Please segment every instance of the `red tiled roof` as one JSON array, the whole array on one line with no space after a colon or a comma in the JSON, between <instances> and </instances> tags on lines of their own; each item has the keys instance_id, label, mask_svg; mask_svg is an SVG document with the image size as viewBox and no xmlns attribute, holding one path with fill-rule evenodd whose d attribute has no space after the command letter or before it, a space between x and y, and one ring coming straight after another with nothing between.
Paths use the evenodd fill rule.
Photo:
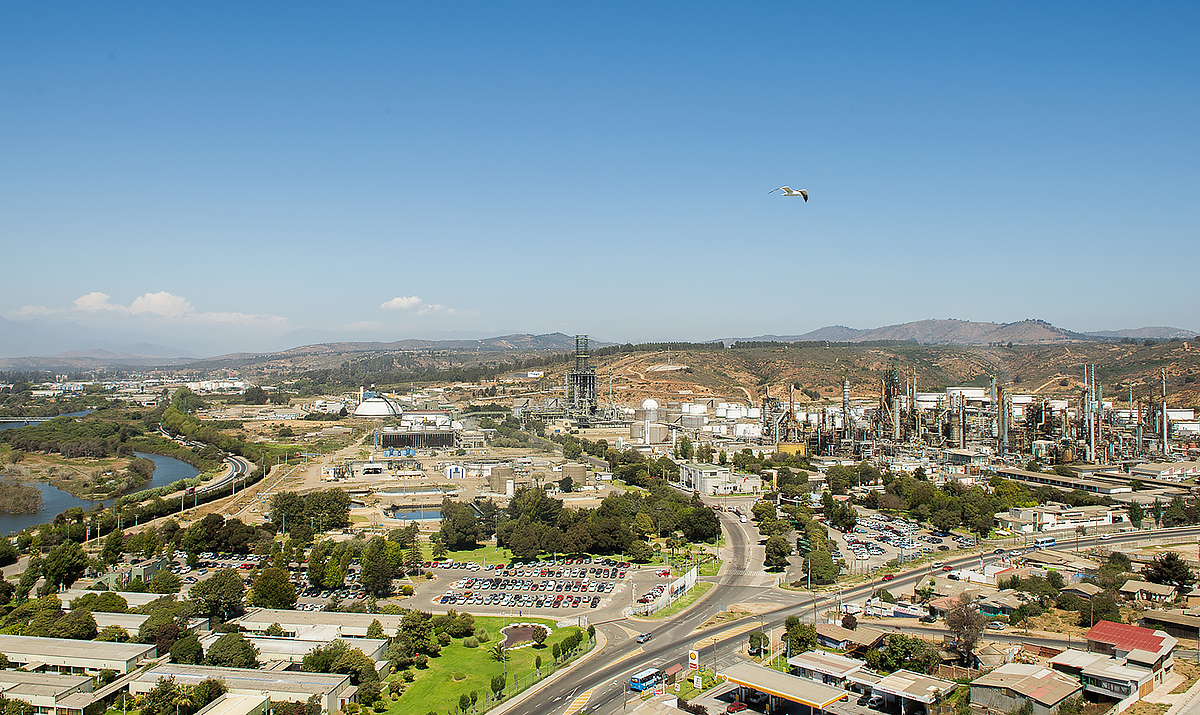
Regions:
<instances>
[{"instance_id":1,"label":"red tiled roof","mask_svg":"<svg viewBox=\"0 0 1200 715\"><path fill-rule=\"evenodd\" d=\"M1113 646L1123 651L1129 651L1141 649L1153 653L1159 651L1165 636L1155 634L1152 630L1132 625L1115 623L1108 621L1100 621L1086 633L1085 638L1090 641L1095 641Z\"/></svg>"}]
</instances>

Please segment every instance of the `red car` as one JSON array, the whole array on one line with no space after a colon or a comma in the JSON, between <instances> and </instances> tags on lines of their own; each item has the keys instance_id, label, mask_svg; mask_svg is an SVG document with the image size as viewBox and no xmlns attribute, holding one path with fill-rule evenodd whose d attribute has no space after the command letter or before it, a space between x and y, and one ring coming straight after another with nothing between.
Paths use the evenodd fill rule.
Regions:
<instances>
[{"instance_id":1,"label":"red car","mask_svg":"<svg viewBox=\"0 0 1200 715\"><path fill-rule=\"evenodd\" d=\"M668 569L664 569L657 572L657 576L662 577L666 577L670 576L670 570Z\"/></svg>"},{"instance_id":2,"label":"red car","mask_svg":"<svg viewBox=\"0 0 1200 715\"><path fill-rule=\"evenodd\" d=\"M953 570L953 567L949 565L945 565L941 568L944 572L948 572Z\"/></svg>"},{"instance_id":3,"label":"red car","mask_svg":"<svg viewBox=\"0 0 1200 715\"><path fill-rule=\"evenodd\" d=\"M895 578L894 574L886 574L882 576L882 580L885 581L890 581L894 579Z\"/></svg>"},{"instance_id":4,"label":"red car","mask_svg":"<svg viewBox=\"0 0 1200 715\"><path fill-rule=\"evenodd\" d=\"M729 705L726 709L726 713L734 713L741 712L747 709L747 704L739 701L735 701Z\"/></svg>"}]
</instances>

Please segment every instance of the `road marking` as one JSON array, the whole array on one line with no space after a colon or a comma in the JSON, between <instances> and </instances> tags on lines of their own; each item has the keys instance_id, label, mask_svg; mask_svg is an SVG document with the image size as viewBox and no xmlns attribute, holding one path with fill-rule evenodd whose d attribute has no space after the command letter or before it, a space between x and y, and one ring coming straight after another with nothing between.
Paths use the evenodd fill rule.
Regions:
<instances>
[{"instance_id":1,"label":"road marking","mask_svg":"<svg viewBox=\"0 0 1200 715\"><path fill-rule=\"evenodd\" d=\"M590 696L597 686L585 691L573 699L571 703L564 712L564 715L573 715L577 712L585 707Z\"/></svg>"}]
</instances>

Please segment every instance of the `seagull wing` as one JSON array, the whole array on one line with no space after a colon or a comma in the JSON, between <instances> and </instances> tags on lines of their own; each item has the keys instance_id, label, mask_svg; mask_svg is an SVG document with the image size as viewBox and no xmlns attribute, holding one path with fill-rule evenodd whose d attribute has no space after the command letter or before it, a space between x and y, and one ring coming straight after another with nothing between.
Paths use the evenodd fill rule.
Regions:
<instances>
[{"instance_id":1,"label":"seagull wing","mask_svg":"<svg viewBox=\"0 0 1200 715\"><path fill-rule=\"evenodd\" d=\"M806 190L801 189L796 192L803 198L804 202L808 202L808 194Z\"/></svg>"},{"instance_id":2,"label":"seagull wing","mask_svg":"<svg viewBox=\"0 0 1200 715\"><path fill-rule=\"evenodd\" d=\"M791 189L787 186L783 186L769 192L770 195L770 193L774 193L778 191L782 191L787 193L791 193Z\"/></svg>"}]
</instances>

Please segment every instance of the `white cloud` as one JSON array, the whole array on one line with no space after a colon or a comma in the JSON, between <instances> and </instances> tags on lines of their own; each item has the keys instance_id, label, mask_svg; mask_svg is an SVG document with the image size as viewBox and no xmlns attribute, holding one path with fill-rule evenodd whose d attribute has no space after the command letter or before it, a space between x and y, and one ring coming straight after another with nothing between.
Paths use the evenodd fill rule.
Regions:
<instances>
[{"instance_id":1,"label":"white cloud","mask_svg":"<svg viewBox=\"0 0 1200 715\"><path fill-rule=\"evenodd\" d=\"M386 310L396 310L410 312L420 316L436 314L441 315L452 315L461 314L458 310L434 303L427 303L417 296L400 296L384 302L380 307Z\"/></svg>"},{"instance_id":2,"label":"white cloud","mask_svg":"<svg viewBox=\"0 0 1200 715\"><path fill-rule=\"evenodd\" d=\"M26 306L10 315L16 319L29 319L44 316L76 317L91 316L98 318L105 315L134 317L141 321L168 325L191 326L213 325L226 326L239 326L268 329L283 329L287 327L287 319L277 315L228 312L198 311L186 298L163 291L143 294L134 299L128 306L113 302L108 294L96 291L78 297L69 308L52 308L44 306Z\"/></svg>"}]
</instances>

